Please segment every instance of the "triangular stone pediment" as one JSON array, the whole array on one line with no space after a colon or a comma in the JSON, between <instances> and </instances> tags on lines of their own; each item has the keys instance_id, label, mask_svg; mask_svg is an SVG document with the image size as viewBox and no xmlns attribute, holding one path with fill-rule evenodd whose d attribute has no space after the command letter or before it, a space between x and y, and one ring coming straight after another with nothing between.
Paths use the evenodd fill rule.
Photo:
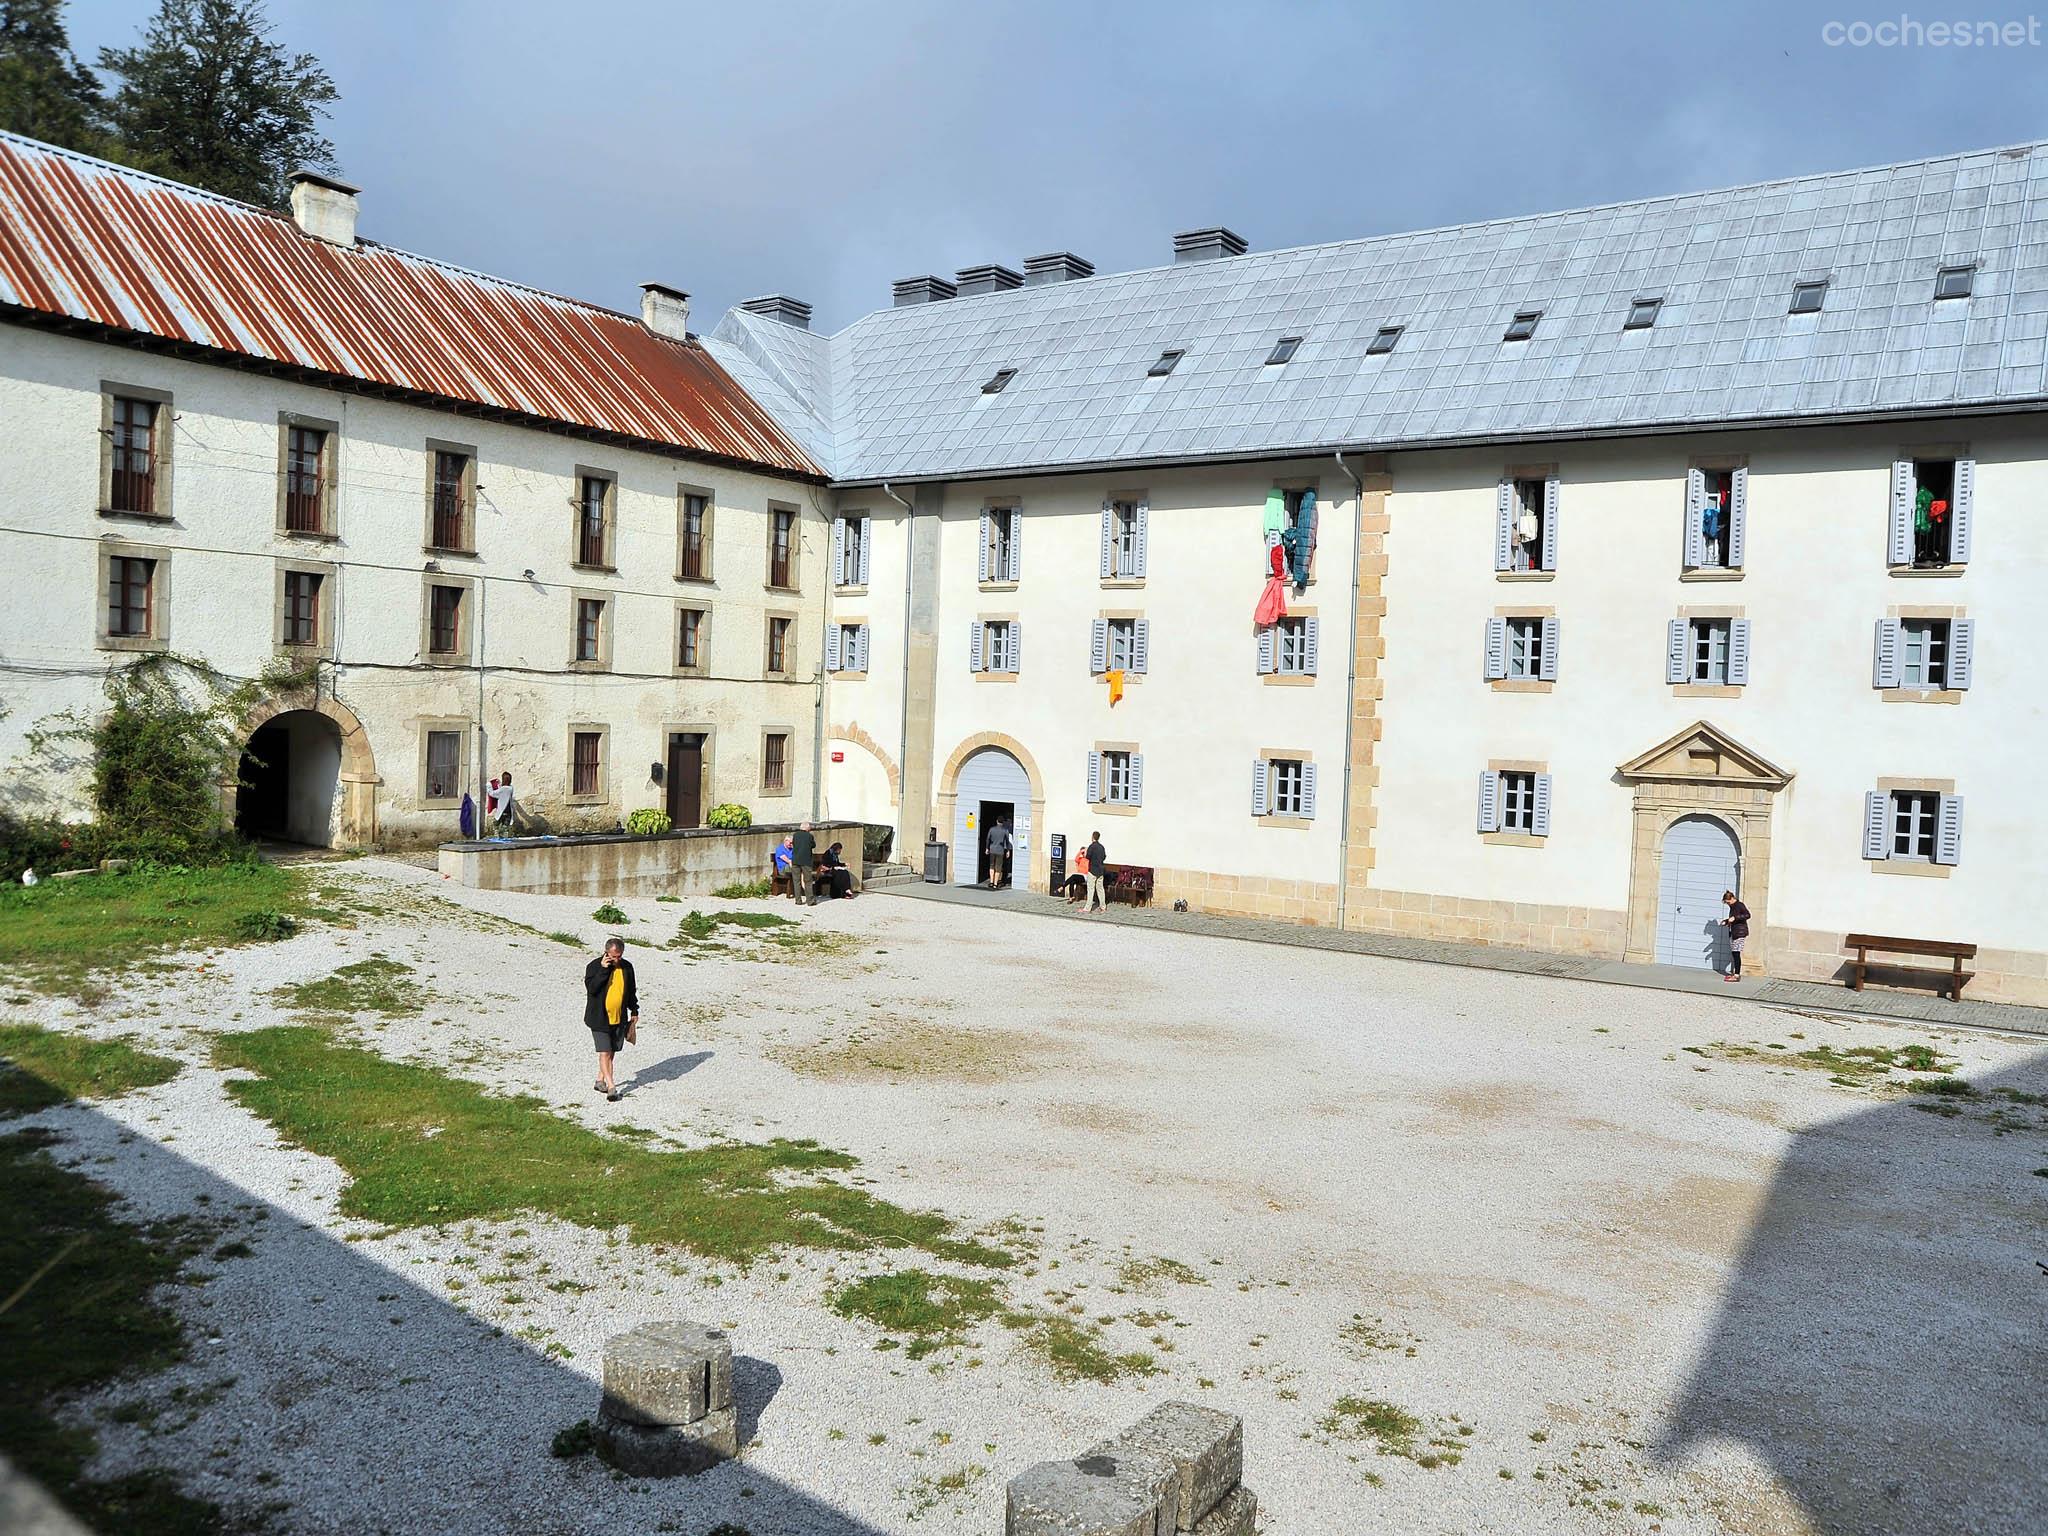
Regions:
<instances>
[{"instance_id":1,"label":"triangular stone pediment","mask_svg":"<svg viewBox=\"0 0 2048 1536\"><path fill-rule=\"evenodd\" d=\"M1773 789L1781 788L1793 776L1707 722L1699 721L1635 758L1620 765L1617 770L1624 778L1666 782L1744 784Z\"/></svg>"}]
</instances>

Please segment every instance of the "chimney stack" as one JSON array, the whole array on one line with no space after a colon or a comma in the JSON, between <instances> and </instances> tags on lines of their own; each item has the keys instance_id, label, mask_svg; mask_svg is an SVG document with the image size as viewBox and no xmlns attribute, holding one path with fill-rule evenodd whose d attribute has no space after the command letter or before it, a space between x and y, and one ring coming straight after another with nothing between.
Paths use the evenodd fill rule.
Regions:
<instances>
[{"instance_id":1,"label":"chimney stack","mask_svg":"<svg viewBox=\"0 0 2048 1536\"><path fill-rule=\"evenodd\" d=\"M293 220L302 234L345 248L355 246L359 188L312 171L300 171L293 174L290 198Z\"/></svg>"},{"instance_id":2,"label":"chimney stack","mask_svg":"<svg viewBox=\"0 0 2048 1536\"><path fill-rule=\"evenodd\" d=\"M1093 276L1095 272L1094 264L1070 252L1053 252L1027 258L1024 263L1024 281L1027 287L1082 279Z\"/></svg>"},{"instance_id":3,"label":"chimney stack","mask_svg":"<svg viewBox=\"0 0 2048 1536\"><path fill-rule=\"evenodd\" d=\"M808 303L786 295L769 295L743 301L739 307L744 311L766 317L808 331L813 307Z\"/></svg>"},{"instance_id":4,"label":"chimney stack","mask_svg":"<svg viewBox=\"0 0 2048 1536\"><path fill-rule=\"evenodd\" d=\"M952 299L956 293L956 284L934 275L924 275L895 281L891 288L894 308Z\"/></svg>"},{"instance_id":5,"label":"chimney stack","mask_svg":"<svg viewBox=\"0 0 2048 1536\"><path fill-rule=\"evenodd\" d=\"M958 296L969 297L1017 289L1024 280L1017 272L1004 266L990 263L961 269L956 274Z\"/></svg>"},{"instance_id":6,"label":"chimney stack","mask_svg":"<svg viewBox=\"0 0 2048 1536\"><path fill-rule=\"evenodd\" d=\"M656 281L640 284L642 291L641 314L643 326L653 334L677 341L687 340L688 330L689 294L679 289Z\"/></svg>"},{"instance_id":7,"label":"chimney stack","mask_svg":"<svg viewBox=\"0 0 2048 1536\"><path fill-rule=\"evenodd\" d=\"M1244 255L1248 247L1244 238L1224 227L1219 226L1178 233L1173 238L1175 264L1195 262Z\"/></svg>"}]
</instances>

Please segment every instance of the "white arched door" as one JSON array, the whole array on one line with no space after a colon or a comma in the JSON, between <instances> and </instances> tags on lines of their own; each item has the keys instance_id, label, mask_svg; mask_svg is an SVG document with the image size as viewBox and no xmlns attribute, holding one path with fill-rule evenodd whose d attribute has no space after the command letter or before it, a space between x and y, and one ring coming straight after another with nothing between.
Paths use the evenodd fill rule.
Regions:
<instances>
[{"instance_id":1,"label":"white arched door","mask_svg":"<svg viewBox=\"0 0 2048 1536\"><path fill-rule=\"evenodd\" d=\"M953 883L971 886L976 882L981 841L987 834L984 807L1007 806L1012 819L1012 870L1023 875L1023 884L1029 886L1031 789L1028 776L1016 757L999 747L985 747L970 755L958 773L951 859Z\"/></svg>"},{"instance_id":2,"label":"white arched door","mask_svg":"<svg viewBox=\"0 0 2048 1536\"><path fill-rule=\"evenodd\" d=\"M1718 970L1725 947L1725 930L1719 926L1727 911L1721 897L1726 890L1740 891L1740 855L1736 836L1724 822L1704 815L1681 817L1665 832L1660 860L1656 958L1659 963Z\"/></svg>"}]
</instances>

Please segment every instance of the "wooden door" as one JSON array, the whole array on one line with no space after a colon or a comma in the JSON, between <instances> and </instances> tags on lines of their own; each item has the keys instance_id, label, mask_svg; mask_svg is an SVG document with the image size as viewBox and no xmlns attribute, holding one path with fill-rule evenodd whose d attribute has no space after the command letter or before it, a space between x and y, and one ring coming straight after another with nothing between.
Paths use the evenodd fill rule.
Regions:
<instances>
[{"instance_id":1,"label":"wooden door","mask_svg":"<svg viewBox=\"0 0 2048 1536\"><path fill-rule=\"evenodd\" d=\"M677 733L670 736L667 770L666 809L674 829L694 828L702 824L703 735L695 733Z\"/></svg>"}]
</instances>

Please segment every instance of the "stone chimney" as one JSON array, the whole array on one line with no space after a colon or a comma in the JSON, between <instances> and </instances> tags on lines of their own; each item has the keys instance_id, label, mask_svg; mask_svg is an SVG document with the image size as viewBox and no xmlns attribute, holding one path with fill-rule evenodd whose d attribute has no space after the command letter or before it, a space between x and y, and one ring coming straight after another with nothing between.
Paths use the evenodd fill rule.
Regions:
<instances>
[{"instance_id":1,"label":"stone chimney","mask_svg":"<svg viewBox=\"0 0 2048 1536\"><path fill-rule=\"evenodd\" d=\"M301 234L347 248L355 246L359 189L319 173L301 171L293 174L290 198L293 219Z\"/></svg>"},{"instance_id":2,"label":"stone chimney","mask_svg":"<svg viewBox=\"0 0 2048 1536\"><path fill-rule=\"evenodd\" d=\"M956 275L958 297L968 297L1012 290L1022 285L1023 279L1017 272L999 264L983 264L959 270Z\"/></svg>"},{"instance_id":3,"label":"stone chimney","mask_svg":"<svg viewBox=\"0 0 2048 1536\"><path fill-rule=\"evenodd\" d=\"M1220 226L1178 233L1173 240L1175 263L1195 262L1244 255L1248 247L1246 240L1229 229Z\"/></svg>"},{"instance_id":4,"label":"stone chimney","mask_svg":"<svg viewBox=\"0 0 2048 1536\"><path fill-rule=\"evenodd\" d=\"M1081 279L1093 276L1096 270L1094 264L1070 252L1053 252L1027 258L1024 263L1024 283L1029 287Z\"/></svg>"},{"instance_id":5,"label":"stone chimney","mask_svg":"<svg viewBox=\"0 0 2048 1536\"><path fill-rule=\"evenodd\" d=\"M786 295L769 295L743 301L738 307L744 311L766 317L808 331L813 307L808 303Z\"/></svg>"},{"instance_id":6,"label":"stone chimney","mask_svg":"<svg viewBox=\"0 0 2048 1536\"><path fill-rule=\"evenodd\" d=\"M657 282L647 282L640 285L642 290L641 315L643 326L653 334L677 341L687 340L688 310L688 294L677 288Z\"/></svg>"},{"instance_id":7,"label":"stone chimney","mask_svg":"<svg viewBox=\"0 0 2048 1536\"><path fill-rule=\"evenodd\" d=\"M954 283L934 275L924 275L895 281L891 288L894 308L952 299L956 293L956 287Z\"/></svg>"}]
</instances>

